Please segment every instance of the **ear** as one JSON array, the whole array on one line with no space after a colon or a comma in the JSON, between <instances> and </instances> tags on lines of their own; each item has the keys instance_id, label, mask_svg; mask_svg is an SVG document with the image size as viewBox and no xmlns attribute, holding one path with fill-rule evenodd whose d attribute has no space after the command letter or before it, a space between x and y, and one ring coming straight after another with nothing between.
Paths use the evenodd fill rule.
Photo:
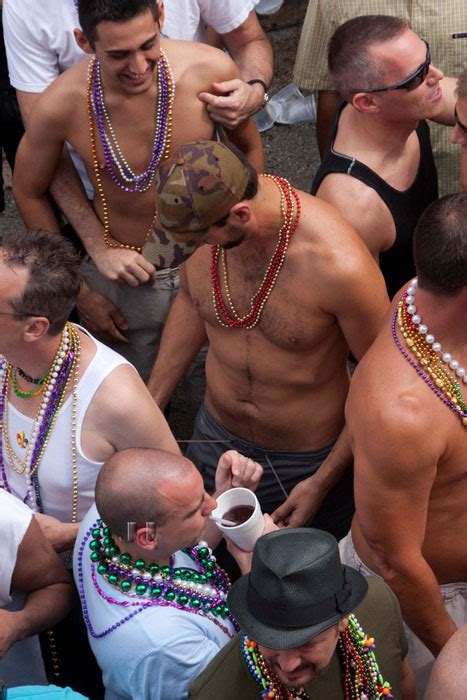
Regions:
<instances>
[{"instance_id":1,"label":"ear","mask_svg":"<svg viewBox=\"0 0 467 700\"><path fill-rule=\"evenodd\" d=\"M77 44L81 50L88 54L94 54L94 49L80 28L75 28L73 31L75 39Z\"/></svg>"},{"instance_id":2,"label":"ear","mask_svg":"<svg viewBox=\"0 0 467 700\"><path fill-rule=\"evenodd\" d=\"M249 222L252 218L252 214L250 205L246 202L240 202L233 206L229 212L230 216L237 220L238 223L245 224Z\"/></svg>"},{"instance_id":3,"label":"ear","mask_svg":"<svg viewBox=\"0 0 467 700\"><path fill-rule=\"evenodd\" d=\"M364 113L378 113L380 110L380 104L377 96L372 93L359 92L354 95L351 101L352 106L358 111Z\"/></svg>"},{"instance_id":4,"label":"ear","mask_svg":"<svg viewBox=\"0 0 467 700\"><path fill-rule=\"evenodd\" d=\"M31 317L31 319L27 321L24 331L24 340L31 343L36 342L45 336L48 331L50 327L50 321L45 317Z\"/></svg>"},{"instance_id":5,"label":"ear","mask_svg":"<svg viewBox=\"0 0 467 700\"><path fill-rule=\"evenodd\" d=\"M149 551L153 551L157 549L158 545L156 534L156 528L154 523L146 523L145 526L141 527L136 530L135 537L135 542L140 548L145 549Z\"/></svg>"},{"instance_id":6,"label":"ear","mask_svg":"<svg viewBox=\"0 0 467 700\"><path fill-rule=\"evenodd\" d=\"M164 23L165 16L165 12L164 1L162 0L156 0L158 5L159 25L160 29L162 30Z\"/></svg>"},{"instance_id":7,"label":"ear","mask_svg":"<svg viewBox=\"0 0 467 700\"><path fill-rule=\"evenodd\" d=\"M338 630L339 634L343 632L347 629L349 620L348 617L344 617L338 624Z\"/></svg>"}]
</instances>

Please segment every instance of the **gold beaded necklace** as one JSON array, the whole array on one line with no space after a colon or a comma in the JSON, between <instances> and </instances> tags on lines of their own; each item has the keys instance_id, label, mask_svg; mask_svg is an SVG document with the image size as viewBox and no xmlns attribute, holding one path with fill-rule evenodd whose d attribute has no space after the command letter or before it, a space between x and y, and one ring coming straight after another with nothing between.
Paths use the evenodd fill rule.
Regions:
<instances>
[{"instance_id":1,"label":"gold beaded necklace","mask_svg":"<svg viewBox=\"0 0 467 700\"><path fill-rule=\"evenodd\" d=\"M428 385L439 395L439 391L445 397L447 405L452 406L453 410L458 413L464 426L467 426L467 403L460 389L459 381L447 371L446 366L434 350L431 344L427 342L424 335L420 333L417 327L412 321L407 310L407 304L404 298L399 301L397 308L397 324L410 352L414 354L417 360L416 366L420 367L426 377Z\"/></svg>"},{"instance_id":2,"label":"gold beaded necklace","mask_svg":"<svg viewBox=\"0 0 467 700\"><path fill-rule=\"evenodd\" d=\"M144 247L152 235L157 215L155 210L154 215L145 237L143 244L139 246L123 243L111 238L109 215L109 209L100 174L101 166L98 159L92 100L92 89L93 73L95 66L95 56L90 61L88 68L87 87L87 110L91 152L97 191L100 199L102 209L103 239L108 248L131 250L140 253L142 253ZM172 114L175 90L170 68L167 57L161 52L161 60L165 62L169 79L168 82L168 101L167 112L168 126L166 144L161 161L167 158L170 152L171 145L172 125Z\"/></svg>"}]
</instances>

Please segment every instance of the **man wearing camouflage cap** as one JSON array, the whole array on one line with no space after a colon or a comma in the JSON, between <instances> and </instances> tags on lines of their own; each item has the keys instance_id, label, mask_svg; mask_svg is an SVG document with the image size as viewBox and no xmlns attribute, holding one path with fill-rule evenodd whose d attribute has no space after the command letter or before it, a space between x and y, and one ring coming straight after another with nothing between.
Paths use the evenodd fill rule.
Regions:
<instances>
[{"instance_id":1,"label":"man wearing camouflage cap","mask_svg":"<svg viewBox=\"0 0 467 700\"><path fill-rule=\"evenodd\" d=\"M258 176L241 155L222 144L207 141L186 144L159 168L156 186L156 204L160 225L177 240L212 244L200 247L184 266L179 293L170 312L159 355L148 386L158 404L165 405L184 370L208 337L206 400L198 415L189 456L201 468L207 489L212 488L217 452L233 446L262 464L265 470L258 495L264 511L273 512L290 492L286 504L274 513L276 520L293 526L310 522L339 536L346 533L352 508L352 480L348 468L351 460L345 432L343 411L349 383L347 356L350 349L359 360L375 337L388 303L383 280L371 256L356 234L335 209L305 193L296 191L283 179L273 176Z\"/></svg>"}]
</instances>

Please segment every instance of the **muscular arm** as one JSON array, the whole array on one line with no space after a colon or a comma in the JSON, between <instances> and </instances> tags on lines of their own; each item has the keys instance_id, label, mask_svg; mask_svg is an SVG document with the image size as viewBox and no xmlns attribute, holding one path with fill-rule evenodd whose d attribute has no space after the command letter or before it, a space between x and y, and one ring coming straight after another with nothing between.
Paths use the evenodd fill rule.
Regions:
<instances>
[{"instance_id":1,"label":"muscular arm","mask_svg":"<svg viewBox=\"0 0 467 700\"><path fill-rule=\"evenodd\" d=\"M264 98L264 90L260 84L249 85L246 81L254 79L261 79L268 87L272 79L273 69L273 54L271 45L258 20L256 13L252 11L241 25L232 31L222 35L223 42L236 64L240 72L240 79L214 83L214 87L217 97L213 95L204 98L208 105L208 110L212 118L228 128L233 128L260 109Z\"/></svg>"},{"instance_id":2,"label":"muscular arm","mask_svg":"<svg viewBox=\"0 0 467 700\"><path fill-rule=\"evenodd\" d=\"M455 630L455 624L444 608L436 577L422 553L430 494L436 476L438 459L444 448L439 444L436 435L429 433L423 407L417 399L406 391L391 402L391 412L379 397L384 395L384 381L382 387L358 386L358 374L350 391L346 415L352 438L355 470L354 486L356 506L357 536L361 532L366 550L371 552L369 566L382 576L398 597L404 620L436 657Z\"/></svg>"},{"instance_id":3,"label":"muscular arm","mask_svg":"<svg viewBox=\"0 0 467 700\"><path fill-rule=\"evenodd\" d=\"M49 191L56 203L80 238L87 252L103 275L114 281L123 281L133 286L147 282L155 271L155 267L136 252L108 248L103 241L103 227L92 207L66 147L64 147L49 187ZM24 124L27 129L31 112L40 94L16 90ZM100 324L96 327L91 323L86 326L100 337L108 335L118 340L125 340L118 329L124 329L124 322L121 318L113 320L118 322L107 327ZM93 300L79 310L86 316L91 308L97 303ZM108 318L115 316L116 306L108 311ZM101 297L101 304L110 304L110 302ZM40 227L31 220L31 227ZM58 230L58 225L52 230ZM84 297L80 299L84 304Z\"/></svg>"},{"instance_id":4,"label":"muscular arm","mask_svg":"<svg viewBox=\"0 0 467 700\"><path fill-rule=\"evenodd\" d=\"M20 590L28 594L23 609L16 612L0 610L0 657L4 654L13 643L53 625L64 617L71 606L73 597L71 580L62 563L44 537L36 521L33 517L18 550L17 559L10 588Z\"/></svg>"},{"instance_id":5,"label":"muscular arm","mask_svg":"<svg viewBox=\"0 0 467 700\"><path fill-rule=\"evenodd\" d=\"M192 303L187 282L186 265L181 265L180 270L180 288L172 305L165 325L157 358L148 383L148 388L156 403L163 409L167 403L173 391L184 374L190 363L207 340L205 325L203 320ZM196 264L196 252L194 258L187 265Z\"/></svg>"},{"instance_id":6,"label":"muscular arm","mask_svg":"<svg viewBox=\"0 0 467 700\"><path fill-rule=\"evenodd\" d=\"M318 198L329 203L339 211L351 225L366 245L374 259L378 262L380 253L391 246L395 233L394 221L387 207L376 192L364 183L349 175L341 173L333 173L326 176L322 182L316 194Z\"/></svg>"},{"instance_id":7,"label":"muscular arm","mask_svg":"<svg viewBox=\"0 0 467 700\"><path fill-rule=\"evenodd\" d=\"M383 278L375 263L355 233L341 217L337 217L332 211L331 216L326 222L332 236L332 226L338 226L341 231L346 231L346 249L341 249L339 259L333 264L327 261L326 269L332 270L332 278L323 278L322 285L326 292L326 311L335 316L353 354L357 359L361 359L378 334L385 313L388 307L388 300ZM345 425L329 455L315 474L299 483L292 491L285 503L273 515L275 521L291 527L298 527L310 522L326 495L341 478L352 462L352 454L348 432Z\"/></svg>"}]
</instances>

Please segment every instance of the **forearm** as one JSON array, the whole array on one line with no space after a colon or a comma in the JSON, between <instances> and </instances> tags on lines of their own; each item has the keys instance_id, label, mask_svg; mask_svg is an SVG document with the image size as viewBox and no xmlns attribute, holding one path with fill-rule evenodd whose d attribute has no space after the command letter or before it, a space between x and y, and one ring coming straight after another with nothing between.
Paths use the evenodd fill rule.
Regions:
<instances>
[{"instance_id":1,"label":"forearm","mask_svg":"<svg viewBox=\"0 0 467 700\"><path fill-rule=\"evenodd\" d=\"M78 532L80 523L64 523L53 517L45 514L36 513L35 517L46 539L56 552L63 552L69 550L74 546Z\"/></svg>"},{"instance_id":2,"label":"forearm","mask_svg":"<svg viewBox=\"0 0 467 700\"><path fill-rule=\"evenodd\" d=\"M327 457L316 473L309 477L308 481L312 479L315 487L317 487L323 495L323 499L341 478L353 462L353 458L349 433L345 424L332 449Z\"/></svg>"},{"instance_id":3,"label":"forearm","mask_svg":"<svg viewBox=\"0 0 467 700\"><path fill-rule=\"evenodd\" d=\"M31 593L27 596L25 604L21 611L11 613L14 625L16 641L20 640L37 633L53 625L62 620L71 608L74 596L71 581L68 583L57 583Z\"/></svg>"},{"instance_id":4,"label":"forearm","mask_svg":"<svg viewBox=\"0 0 467 700\"><path fill-rule=\"evenodd\" d=\"M155 364L148 382L148 388L156 403L163 409L181 378L183 377L188 367L207 339L204 322L185 294L180 289L173 303L166 322Z\"/></svg>"},{"instance_id":5,"label":"forearm","mask_svg":"<svg viewBox=\"0 0 467 700\"><path fill-rule=\"evenodd\" d=\"M65 147L59 164L49 189L51 195L59 208L78 235L89 255L93 257L95 251L101 247L104 248L102 233L102 225L93 209L66 147Z\"/></svg>"},{"instance_id":6,"label":"forearm","mask_svg":"<svg viewBox=\"0 0 467 700\"><path fill-rule=\"evenodd\" d=\"M22 219L27 229L41 229L46 231L59 233L60 227L49 201L46 195L38 196L32 196L22 189L21 184L15 177L13 187L14 197Z\"/></svg>"},{"instance_id":7,"label":"forearm","mask_svg":"<svg viewBox=\"0 0 467 700\"><path fill-rule=\"evenodd\" d=\"M269 87L273 76L273 54L272 47L266 35L246 44L233 48L228 48L240 72L242 80L246 82L253 79L260 79Z\"/></svg>"},{"instance_id":8,"label":"forearm","mask_svg":"<svg viewBox=\"0 0 467 700\"><path fill-rule=\"evenodd\" d=\"M378 573L382 576L398 598L403 618L406 623L436 657L456 629L455 624L445 609L437 580L431 568L421 555L416 558L407 556L397 560L392 559L390 555L382 559L382 564L376 567Z\"/></svg>"}]
</instances>

